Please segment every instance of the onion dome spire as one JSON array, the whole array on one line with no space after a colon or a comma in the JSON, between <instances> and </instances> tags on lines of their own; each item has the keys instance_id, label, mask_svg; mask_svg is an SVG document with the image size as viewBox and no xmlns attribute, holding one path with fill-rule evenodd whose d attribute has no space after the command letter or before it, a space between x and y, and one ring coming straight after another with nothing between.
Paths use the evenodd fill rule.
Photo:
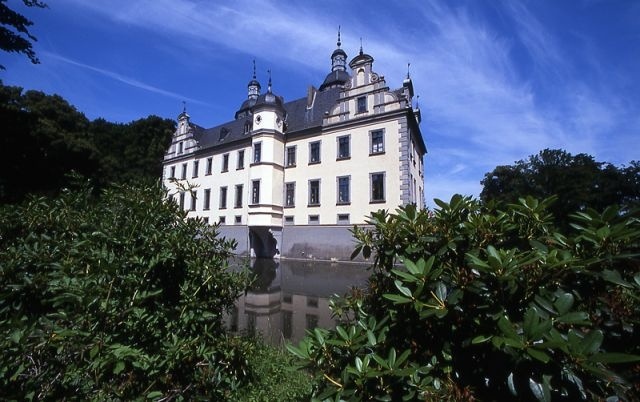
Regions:
<instances>
[{"instance_id":1,"label":"onion dome spire","mask_svg":"<svg viewBox=\"0 0 640 402\"><path fill-rule=\"evenodd\" d=\"M253 73L252 80L249 82L248 87L248 98L251 99L255 100L260 94L261 84L257 81L256 76L256 67L255 58L253 61Z\"/></svg>"}]
</instances>

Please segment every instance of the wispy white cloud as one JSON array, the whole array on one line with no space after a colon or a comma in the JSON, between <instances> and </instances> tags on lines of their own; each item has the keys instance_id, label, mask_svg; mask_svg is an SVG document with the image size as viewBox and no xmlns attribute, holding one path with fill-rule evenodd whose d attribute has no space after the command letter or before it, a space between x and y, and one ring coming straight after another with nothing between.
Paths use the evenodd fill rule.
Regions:
<instances>
[{"instance_id":1,"label":"wispy white cloud","mask_svg":"<svg viewBox=\"0 0 640 402\"><path fill-rule=\"evenodd\" d=\"M130 86L139 89L161 95L183 101L187 101L201 105L210 106L210 104L187 96L152 86L135 79L127 77L117 73L76 61L58 54L44 51L42 56L57 60L78 67L95 72L102 75Z\"/></svg>"},{"instance_id":2,"label":"wispy white cloud","mask_svg":"<svg viewBox=\"0 0 640 402\"><path fill-rule=\"evenodd\" d=\"M406 73L406 63L411 61L411 72L423 112L423 130L429 150L425 188L427 193L479 193L482 176L498 164L509 164L545 148L563 148L573 152L586 152L598 157L625 159L612 161L618 163L633 159L633 145L640 138L637 100L626 101L628 94L616 90L628 76L616 77L616 71L594 50L596 45L583 39L582 53L575 51L538 15L535 3L509 2L496 5L503 26L499 29L474 7L435 1L411 1L401 7L388 5L356 12L358 5L340 4L340 13L336 14L335 6L317 5L313 3L240 0L232 3L200 2L181 0L90 2L76 0L78 7L88 7L119 23L130 24L162 34L178 47L201 52L209 47L255 56L268 62L318 72L329 68L327 42L335 37L336 25L343 24L343 44L349 54L357 50L362 35L366 52L375 56L374 70L385 75L390 86L397 86ZM372 18L381 12L402 14L395 19L412 22L400 24L371 24ZM591 66L587 76L577 73L587 66ZM580 38L580 32L572 32L572 38ZM340 21L335 15L349 16Z\"/></svg>"}]
</instances>

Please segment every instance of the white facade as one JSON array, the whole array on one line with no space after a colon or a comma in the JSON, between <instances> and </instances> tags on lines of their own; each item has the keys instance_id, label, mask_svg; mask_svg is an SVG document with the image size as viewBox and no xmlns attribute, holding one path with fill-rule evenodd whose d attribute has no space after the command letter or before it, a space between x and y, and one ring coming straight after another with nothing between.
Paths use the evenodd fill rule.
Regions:
<instances>
[{"instance_id":1,"label":"white facade","mask_svg":"<svg viewBox=\"0 0 640 402\"><path fill-rule=\"evenodd\" d=\"M412 106L413 86L408 75L400 89L389 90L383 77L372 71L373 58L361 51L349 64L350 73L344 62L347 54L338 46L332 57L332 70L318 90L310 86L307 96L287 103L271 91L271 82L266 93L260 95L260 85L254 76L248 86L248 97L236 114L235 119L210 129L205 129L190 122L190 117L184 112L178 116L178 126L170 148L165 155L163 181L176 201L194 217L203 217L211 223L245 228L248 235L247 246L255 254L270 241L264 237L274 236L275 256L280 256L282 232L289 227L314 226L321 228L342 228L364 223L371 212L380 209L393 210L399 206L413 203L422 209L425 205L423 192L424 174L423 159L426 149L419 127L421 113Z\"/></svg>"}]
</instances>

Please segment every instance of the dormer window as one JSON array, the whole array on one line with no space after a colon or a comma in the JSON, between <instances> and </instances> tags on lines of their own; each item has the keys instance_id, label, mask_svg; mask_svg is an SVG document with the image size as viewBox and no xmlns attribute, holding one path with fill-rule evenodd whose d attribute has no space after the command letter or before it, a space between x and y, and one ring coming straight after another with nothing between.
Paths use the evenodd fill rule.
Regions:
<instances>
[{"instance_id":1,"label":"dormer window","mask_svg":"<svg viewBox=\"0 0 640 402\"><path fill-rule=\"evenodd\" d=\"M247 121L244 125L244 134L248 134L251 130L251 122Z\"/></svg>"},{"instance_id":2,"label":"dormer window","mask_svg":"<svg viewBox=\"0 0 640 402\"><path fill-rule=\"evenodd\" d=\"M219 136L219 141L222 141L228 135L229 131L230 130L224 127L220 129Z\"/></svg>"},{"instance_id":3,"label":"dormer window","mask_svg":"<svg viewBox=\"0 0 640 402\"><path fill-rule=\"evenodd\" d=\"M178 145L178 152L176 153L180 154L183 153L183 142L179 142Z\"/></svg>"}]
</instances>

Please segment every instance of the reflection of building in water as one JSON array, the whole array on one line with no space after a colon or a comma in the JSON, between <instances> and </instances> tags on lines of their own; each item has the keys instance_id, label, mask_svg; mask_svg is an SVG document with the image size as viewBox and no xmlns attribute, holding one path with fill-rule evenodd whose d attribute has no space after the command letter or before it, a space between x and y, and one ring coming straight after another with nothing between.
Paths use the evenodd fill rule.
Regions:
<instances>
[{"instance_id":1,"label":"reflection of building in water","mask_svg":"<svg viewBox=\"0 0 640 402\"><path fill-rule=\"evenodd\" d=\"M237 301L235 307L227 319L228 328L233 331L260 332L267 343L280 344L283 340L298 341L305 335L305 330L317 327L331 328L336 324L328 307L329 298L335 294L343 295L350 287L364 285L369 273L364 266L354 264L281 260L257 259L252 268L258 275L255 290L248 292Z\"/></svg>"}]
</instances>

